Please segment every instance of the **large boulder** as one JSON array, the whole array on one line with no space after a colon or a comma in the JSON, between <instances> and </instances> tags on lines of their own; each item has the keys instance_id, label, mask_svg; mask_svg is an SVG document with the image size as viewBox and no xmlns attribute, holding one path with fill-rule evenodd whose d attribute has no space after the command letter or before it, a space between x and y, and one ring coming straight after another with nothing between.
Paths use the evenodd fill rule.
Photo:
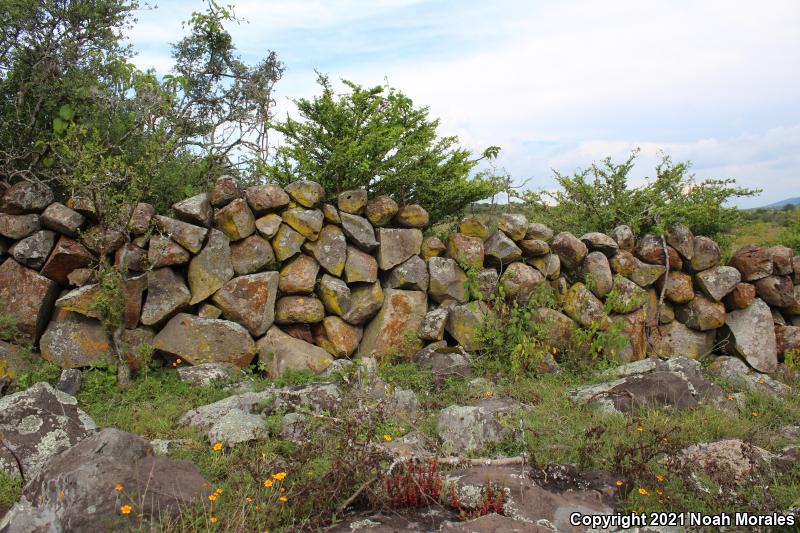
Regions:
<instances>
[{"instance_id":1,"label":"large boulder","mask_svg":"<svg viewBox=\"0 0 800 533\"><path fill-rule=\"evenodd\" d=\"M268 212L284 208L289 204L290 200L289 196L280 186L273 184L264 184L249 187L245 191L245 198L249 207L256 216L260 216Z\"/></svg>"},{"instance_id":2,"label":"large boulder","mask_svg":"<svg viewBox=\"0 0 800 533\"><path fill-rule=\"evenodd\" d=\"M319 373L325 370L332 363L332 355L322 348L290 336L276 326L272 326L268 331L256 344L260 361L266 363L269 375L274 378L282 375L288 370L309 370Z\"/></svg>"},{"instance_id":3,"label":"large boulder","mask_svg":"<svg viewBox=\"0 0 800 533\"><path fill-rule=\"evenodd\" d=\"M338 226L329 224L323 227L319 233L318 238L314 241L307 242L303 245L303 249L314 257L323 269L330 274L337 277L341 276L344 270L347 257L347 245L345 235Z\"/></svg>"},{"instance_id":4,"label":"large boulder","mask_svg":"<svg viewBox=\"0 0 800 533\"><path fill-rule=\"evenodd\" d=\"M300 252L305 239L301 234L285 224L281 223L272 240L272 244L276 258L279 262L283 262Z\"/></svg>"},{"instance_id":5,"label":"large boulder","mask_svg":"<svg viewBox=\"0 0 800 533\"><path fill-rule=\"evenodd\" d=\"M659 235L647 234L642 237L636 244L634 251L636 257L648 264L665 265L668 259L670 270L681 270L683 262L677 251L669 245L666 246L666 256L665 254L664 243Z\"/></svg>"},{"instance_id":6,"label":"large boulder","mask_svg":"<svg viewBox=\"0 0 800 533\"><path fill-rule=\"evenodd\" d=\"M410 204L400 207L394 218L394 222L402 227L413 228L423 228L429 224L430 217L428 212L421 206L417 204Z\"/></svg>"},{"instance_id":7,"label":"large boulder","mask_svg":"<svg viewBox=\"0 0 800 533\"><path fill-rule=\"evenodd\" d=\"M525 239L518 242L518 246L522 249L524 257L539 257L549 255L551 250L549 245L545 241L533 239Z\"/></svg>"},{"instance_id":8,"label":"large boulder","mask_svg":"<svg viewBox=\"0 0 800 533\"><path fill-rule=\"evenodd\" d=\"M42 230L36 232L13 245L9 250L10 255L18 262L30 268L38 270L43 266L55 244L56 233L48 230Z\"/></svg>"},{"instance_id":9,"label":"large boulder","mask_svg":"<svg viewBox=\"0 0 800 533\"><path fill-rule=\"evenodd\" d=\"M547 242L551 240L554 234L553 230L541 223L529 223L525 235L525 239L530 240L541 240Z\"/></svg>"},{"instance_id":10,"label":"large boulder","mask_svg":"<svg viewBox=\"0 0 800 533\"><path fill-rule=\"evenodd\" d=\"M794 250L785 246L773 246L768 249L767 252L773 264L773 274L778 275L789 275L796 271L793 266L792 262L794 257Z\"/></svg>"},{"instance_id":11,"label":"large boulder","mask_svg":"<svg viewBox=\"0 0 800 533\"><path fill-rule=\"evenodd\" d=\"M443 242L436 235L432 235L425 238L421 246L421 252L422 258L426 261L432 257L440 256L446 252L446 248Z\"/></svg>"},{"instance_id":12,"label":"large boulder","mask_svg":"<svg viewBox=\"0 0 800 533\"><path fill-rule=\"evenodd\" d=\"M168 237L157 235L153 235L150 240L148 247L148 261L151 268L155 269L163 267L181 265L187 263L191 257L190 253L184 248Z\"/></svg>"},{"instance_id":13,"label":"large boulder","mask_svg":"<svg viewBox=\"0 0 800 533\"><path fill-rule=\"evenodd\" d=\"M182 277L169 267L165 267L147 272L147 281L148 289L141 315L142 324L150 326L160 324L175 313L188 307L191 298L191 294Z\"/></svg>"},{"instance_id":14,"label":"large boulder","mask_svg":"<svg viewBox=\"0 0 800 533\"><path fill-rule=\"evenodd\" d=\"M417 335L418 331L427 311L427 297L424 292L393 289L387 289L384 293L383 305L378 313L364 330L364 334L359 347L359 354L363 356L372 356L380 358L395 354L409 358L414 353L422 347Z\"/></svg>"},{"instance_id":15,"label":"large boulder","mask_svg":"<svg viewBox=\"0 0 800 533\"><path fill-rule=\"evenodd\" d=\"M765 301L770 306L782 308L790 307L797 304L794 293L794 287L790 276L784 276L770 275L754 282L758 297Z\"/></svg>"},{"instance_id":16,"label":"large boulder","mask_svg":"<svg viewBox=\"0 0 800 533\"><path fill-rule=\"evenodd\" d=\"M484 243L485 259L487 263L503 266L518 260L522 257L522 250L503 232L498 230Z\"/></svg>"},{"instance_id":17,"label":"large boulder","mask_svg":"<svg viewBox=\"0 0 800 533\"><path fill-rule=\"evenodd\" d=\"M324 216L321 210L317 209L311 209L294 208L283 211L281 215L284 222L296 231L311 241L316 241L324 223Z\"/></svg>"},{"instance_id":18,"label":"large boulder","mask_svg":"<svg viewBox=\"0 0 800 533\"><path fill-rule=\"evenodd\" d=\"M325 310L323 304L319 299L309 296L286 296L279 298L275 305L275 322L280 325L299 324L307 324L319 322L325 317Z\"/></svg>"},{"instance_id":19,"label":"large boulder","mask_svg":"<svg viewBox=\"0 0 800 533\"><path fill-rule=\"evenodd\" d=\"M747 245L735 251L728 264L741 272L743 281L754 281L768 276L773 273L773 263L767 249L753 245Z\"/></svg>"},{"instance_id":20,"label":"large boulder","mask_svg":"<svg viewBox=\"0 0 800 533\"><path fill-rule=\"evenodd\" d=\"M724 302L728 310L747 308L754 300L756 296L756 289L751 283L738 283L731 291L729 294L724 297Z\"/></svg>"},{"instance_id":21,"label":"large boulder","mask_svg":"<svg viewBox=\"0 0 800 533\"><path fill-rule=\"evenodd\" d=\"M341 212L358 215L362 213L367 204L368 200L367 190L357 189L355 190L349 190L339 193L337 197L337 204L338 208Z\"/></svg>"},{"instance_id":22,"label":"large boulder","mask_svg":"<svg viewBox=\"0 0 800 533\"><path fill-rule=\"evenodd\" d=\"M372 199L367 204L365 212L366 216L371 223L376 226L383 226L389 223L399 209L398 204L388 196L382 195Z\"/></svg>"},{"instance_id":23,"label":"large boulder","mask_svg":"<svg viewBox=\"0 0 800 533\"><path fill-rule=\"evenodd\" d=\"M688 274L681 272L671 272L657 280L656 286L659 291L663 290L667 300L675 304L686 304L694 298L694 293L692 277Z\"/></svg>"},{"instance_id":24,"label":"large boulder","mask_svg":"<svg viewBox=\"0 0 800 533\"><path fill-rule=\"evenodd\" d=\"M564 300L564 312L571 318L584 327L596 327L601 330L607 330L611 325L609 318L604 310L602 302L588 290L583 283L576 283L568 290Z\"/></svg>"},{"instance_id":25,"label":"large boulder","mask_svg":"<svg viewBox=\"0 0 800 533\"><path fill-rule=\"evenodd\" d=\"M59 310L40 339L40 350L43 358L63 368L77 368L98 365L106 365L115 361L111 355L112 349L110 339L99 321L84 316L77 313Z\"/></svg>"},{"instance_id":26,"label":"large boulder","mask_svg":"<svg viewBox=\"0 0 800 533\"><path fill-rule=\"evenodd\" d=\"M195 465L188 461L174 461L155 454L148 440L134 434L106 427L56 456L23 488L23 503L10 511L10 523L25 523L25 516L32 511L24 505L32 505L35 515L53 517L45 531L121 531L136 527L138 519L120 512L120 505L130 503L136 514L146 521L177 516L182 510L203 500L209 491L207 483ZM122 486L121 493L114 490L116 485Z\"/></svg>"},{"instance_id":27,"label":"large boulder","mask_svg":"<svg viewBox=\"0 0 800 533\"><path fill-rule=\"evenodd\" d=\"M227 236L230 241L238 241L252 234L255 230L255 217L244 199L237 198L221 209L214 216L214 222L217 228Z\"/></svg>"},{"instance_id":28,"label":"large boulder","mask_svg":"<svg viewBox=\"0 0 800 533\"><path fill-rule=\"evenodd\" d=\"M614 256L619 251L619 245L610 237L602 233L596 232L589 232L580 237L580 239L587 247L590 252L599 252L610 258Z\"/></svg>"},{"instance_id":29,"label":"large boulder","mask_svg":"<svg viewBox=\"0 0 800 533\"><path fill-rule=\"evenodd\" d=\"M244 275L253 273L275 264L276 260L273 249L269 242L257 234L254 234L244 239L230 244L232 266L236 275Z\"/></svg>"},{"instance_id":30,"label":"large boulder","mask_svg":"<svg viewBox=\"0 0 800 533\"><path fill-rule=\"evenodd\" d=\"M4 315L14 320L18 331L23 338L35 343L47 325L53 304L58 294L58 285L53 281L24 266L9 258L0 265L0 306Z\"/></svg>"},{"instance_id":31,"label":"large boulder","mask_svg":"<svg viewBox=\"0 0 800 533\"><path fill-rule=\"evenodd\" d=\"M501 215L497 222L497 228L514 241L518 241L525 238L528 228L528 222L525 216L521 214L511 214L508 213Z\"/></svg>"},{"instance_id":32,"label":"large boulder","mask_svg":"<svg viewBox=\"0 0 800 533\"><path fill-rule=\"evenodd\" d=\"M211 225L213 214L213 210L207 193L202 193L173 204L172 208L177 218L191 224L207 227Z\"/></svg>"},{"instance_id":33,"label":"large boulder","mask_svg":"<svg viewBox=\"0 0 800 533\"><path fill-rule=\"evenodd\" d=\"M467 304L455 305L450 307L445 329L465 350L471 351L480 349L481 345L479 335L479 328L485 321L490 311L488 306L482 301L478 301Z\"/></svg>"},{"instance_id":34,"label":"large boulder","mask_svg":"<svg viewBox=\"0 0 800 533\"><path fill-rule=\"evenodd\" d=\"M551 253L546 255L529 259L528 261L532 266L538 270L549 280L556 280L561 274L561 265L559 256Z\"/></svg>"},{"instance_id":35,"label":"large boulder","mask_svg":"<svg viewBox=\"0 0 800 533\"><path fill-rule=\"evenodd\" d=\"M53 202L53 191L46 185L25 180L21 180L7 189L0 200L0 207L4 212L14 214L36 213L40 212Z\"/></svg>"},{"instance_id":36,"label":"large boulder","mask_svg":"<svg viewBox=\"0 0 800 533\"><path fill-rule=\"evenodd\" d=\"M327 313L338 316L343 316L349 307L351 294L350 289L344 281L336 277L324 273L320 281L317 293L325 308Z\"/></svg>"},{"instance_id":37,"label":"large boulder","mask_svg":"<svg viewBox=\"0 0 800 533\"><path fill-rule=\"evenodd\" d=\"M510 400L490 398L484 400L473 406L452 405L442 410L437 419L437 432L442 441L442 447L446 453L459 455L481 450L492 444L496 444L513 434L514 423L513 418L518 415L520 410L517 404Z\"/></svg>"},{"instance_id":38,"label":"large boulder","mask_svg":"<svg viewBox=\"0 0 800 533\"><path fill-rule=\"evenodd\" d=\"M449 258L433 257L428 260L429 280L429 296L439 304L449 299L455 300L456 302L463 303L467 301L468 297L466 284L467 280L467 276L454 260Z\"/></svg>"},{"instance_id":39,"label":"large boulder","mask_svg":"<svg viewBox=\"0 0 800 533\"><path fill-rule=\"evenodd\" d=\"M286 295L293 294L309 294L313 292L315 287L316 279L320 267L316 260L312 257L304 254L299 254L285 264L280 271L279 286L281 293Z\"/></svg>"},{"instance_id":40,"label":"large boulder","mask_svg":"<svg viewBox=\"0 0 800 533\"><path fill-rule=\"evenodd\" d=\"M777 368L777 346L772 316L769 306L761 298L756 298L749 307L733 311L727 314L726 325L730 333L733 353L742 357L756 370L767 373L773 373Z\"/></svg>"},{"instance_id":41,"label":"large boulder","mask_svg":"<svg viewBox=\"0 0 800 533\"><path fill-rule=\"evenodd\" d=\"M441 341L444 337L445 327L449 313L448 309L440 307L427 312L420 326L418 333L419 338L424 341Z\"/></svg>"},{"instance_id":42,"label":"large boulder","mask_svg":"<svg viewBox=\"0 0 800 533\"><path fill-rule=\"evenodd\" d=\"M417 255L415 255L392 269L384 279L384 286L389 288L419 290L420 291L426 292L428 288L429 278L428 267L425 261Z\"/></svg>"},{"instance_id":43,"label":"large boulder","mask_svg":"<svg viewBox=\"0 0 800 533\"><path fill-rule=\"evenodd\" d=\"M619 361L634 361L643 359L647 351L647 337L646 333L647 319L647 315L646 310L641 308L633 312L621 315L612 315L611 320L615 325L619 324L620 331L624 337L624 344L618 348L616 354L609 354Z\"/></svg>"},{"instance_id":44,"label":"large boulder","mask_svg":"<svg viewBox=\"0 0 800 533\"><path fill-rule=\"evenodd\" d=\"M0 235L8 238L14 240L22 239L41 229L41 225L40 216L35 214L23 215L12 215L5 213L0 213Z\"/></svg>"},{"instance_id":45,"label":"large boulder","mask_svg":"<svg viewBox=\"0 0 800 533\"><path fill-rule=\"evenodd\" d=\"M53 456L73 446L93 433L96 428L94 421L78 407L77 400L72 396L53 388L50 384L42 381L23 391L0 398L0 430L3 436L3 445L0 449L0 470L13 477L19 477L21 468L25 480L32 479Z\"/></svg>"},{"instance_id":46,"label":"large boulder","mask_svg":"<svg viewBox=\"0 0 800 533\"><path fill-rule=\"evenodd\" d=\"M370 284L359 284L351 288L350 293L349 304L341 318L353 325L361 325L365 323L377 313L381 309L384 299L384 294L380 282Z\"/></svg>"},{"instance_id":47,"label":"large boulder","mask_svg":"<svg viewBox=\"0 0 800 533\"><path fill-rule=\"evenodd\" d=\"M613 279L611 269L606 255L599 251L592 251L586 257L582 266L582 271L587 287L594 295L601 299L606 297L613 287Z\"/></svg>"},{"instance_id":48,"label":"large boulder","mask_svg":"<svg viewBox=\"0 0 800 533\"><path fill-rule=\"evenodd\" d=\"M676 250L684 259L688 260L692 259L695 245L694 240L694 236L690 229L682 223L677 222L669 225L666 229L666 242Z\"/></svg>"},{"instance_id":49,"label":"large boulder","mask_svg":"<svg viewBox=\"0 0 800 533\"><path fill-rule=\"evenodd\" d=\"M349 357L355 352L358 347L363 335L362 328L350 325L337 316L327 316L323 320L312 327L312 332L315 344L321 347L335 357L340 358Z\"/></svg>"},{"instance_id":50,"label":"large boulder","mask_svg":"<svg viewBox=\"0 0 800 533\"><path fill-rule=\"evenodd\" d=\"M694 359L709 354L713 350L715 342L715 335L713 331L703 332L694 330L679 322L675 321L665 325L661 325L656 328L650 328L648 339L652 353L664 357L686 356Z\"/></svg>"},{"instance_id":51,"label":"large boulder","mask_svg":"<svg viewBox=\"0 0 800 533\"><path fill-rule=\"evenodd\" d=\"M675 467L700 472L722 486L733 487L752 484L763 475L770 471L770 462L774 456L765 450L737 439L726 439L714 442L707 442L691 445L679 452L674 459L673 463Z\"/></svg>"},{"instance_id":52,"label":"large boulder","mask_svg":"<svg viewBox=\"0 0 800 533\"><path fill-rule=\"evenodd\" d=\"M646 291L628 279L618 274L613 277L613 296L609 296L605 303L611 311L624 314L633 312L639 309L647 303L648 297Z\"/></svg>"},{"instance_id":53,"label":"large boulder","mask_svg":"<svg viewBox=\"0 0 800 533\"><path fill-rule=\"evenodd\" d=\"M284 188L285 192L296 202L302 206L312 208L316 206L324 200L325 196L325 192L322 186L318 183L307 180L301 180L290 183Z\"/></svg>"},{"instance_id":54,"label":"large boulder","mask_svg":"<svg viewBox=\"0 0 800 533\"><path fill-rule=\"evenodd\" d=\"M744 361L737 357L727 356L720 356L715 358L708 368L708 372L712 375L723 379L728 383L735 387L751 391L758 391L773 395L784 396L791 393L791 387L766 375L752 370Z\"/></svg>"},{"instance_id":55,"label":"large boulder","mask_svg":"<svg viewBox=\"0 0 800 533\"><path fill-rule=\"evenodd\" d=\"M409 258L420 253L423 237L422 232L418 229L399 229L379 228L376 232L379 246L377 254L378 265L381 270L387 271L405 261Z\"/></svg>"},{"instance_id":56,"label":"large boulder","mask_svg":"<svg viewBox=\"0 0 800 533\"><path fill-rule=\"evenodd\" d=\"M237 182L231 175L223 175L217 179L210 193L209 198L210 202L213 206L218 208L226 205L236 198L241 197L241 191Z\"/></svg>"},{"instance_id":57,"label":"large boulder","mask_svg":"<svg viewBox=\"0 0 800 533\"><path fill-rule=\"evenodd\" d=\"M347 254L344 269L344 278L347 283L355 283L359 282L372 283L376 282L378 278L378 263L373 256L364 252L353 246L347 246Z\"/></svg>"},{"instance_id":58,"label":"large boulder","mask_svg":"<svg viewBox=\"0 0 800 533\"><path fill-rule=\"evenodd\" d=\"M693 254L689 259L688 266L690 271L695 272L700 272L717 266L721 260L721 250L718 244L710 238L703 236L694 237Z\"/></svg>"},{"instance_id":59,"label":"large boulder","mask_svg":"<svg viewBox=\"0 0 800 533\"><path fill-rule=\"evenodd\" d=\"M379 246L375 236L375 230L368 220L360 216L341 212L340 216L342 224L342 229L347 238L358 247L366 252L370 252Z\"/></svg>"},{"instance_id":60,"label":"large boulder","mask_svg":"<svg viewBox=\"0 0 800 533\"><path fill-rule=\"evenodd\" d=\"M155 349L178 357L194 365L209 362L222 362L231 363L243 369L250 364L256 352L254 342L247 330L239 324L226 320L202 318L184 313L180 313L171 319L153 340Z\"/></svg>"},{"instance_id":61,"label":"large boulder","mask_svg":"<svg viewBox=\"0 0 800 533\"><path fill-rule=\"evenodd\" d=\"M53 230L73 238L77 237L79 231L87 221L82 215L60 203L55 202L49 205L41 215L41 223L43 227Z\"/></svg>"},{"instance_id":62,"label":"large boulder","mask_svg":"<svg viewBox=\"0 0 800 533\"><path fill-rule=\"evenodd\" d=\"M542 285L545 281L544 276L537 270L530 266L523 263L516 262L511 264L499 278L499 287L503 290L506 297L517 300L520 304L525 305L530 300L538 286Z\"/></svg>"},{"instance_id":63,"label":"large boulder","mask_svg":"<svg viewBox=\"0 0 800 533\"><path fill-rule=\"evenodd\" d=\"M58 299L55 304L60 309L76 312L89 317L101 319L103 314L95 307L96 300L101 294L101 289L99 285L94 284L83 286L73 290ZM147 287L147 278L145 274L123 280L121 288L125 297L125 303L122 314L123 323L126 328L135 328L139 323L142 306L142 296Z\"/></svg>"},{"instance_id":64,"label":"large boulder","mask_svg":"<svg viewBox=\"0 0 800 533\"><path fill-rule=\"evenodd\" d=\"M698 287L708 296L714 300L719 302L728 294L732 291L741 280L741 275L739 271L732 267L728 266L718 266L699 272L695 277Z\"/></svg>"},{"instance_id":65,"label":"large boulder","mask_svg":"<svg viewBox=\"0 0 800 533\"><path fill-rule=\"evenodd\" d=\"M191 260L188 271L188 281L192 296L190 303L193 305L204 300L213 294L234 276L229 240L227 236L216 229L212 229L207 242L200 253Z\"/></svg>"},{"instance_id":66,"label":"large boulder","mask_svg":"<svg viewBox=\"0 0 800 533\"><path fill-rule=\"evenodd\" d=\"M448 237L447 251L447 255L465 268L474 268L479 269L483 267L484 255L484 242L480 237L470 236L460 233L454 233Z\"/></svg>"},{"instance_id":67,"label":"large boulder","mask_svg":"<svg viewBox=\"0 0 800 533\"><path fill-rule=\"evenodd\" d=\"M225 318L243 325L252 336L258 337L264 334L274 322L274 310L279 282L279 274L275 272L262 272L233 278L220 288L213 296L213 300L222 312Z\"/></svg>"},{"instance_id":68,"label":"large boulder","mask_svg":"<svg viewBox=\"0 0 800 533\"><path fill-rule=\"evenodd\" d=\"M469 216L461 220L457 228L457 232L470 237L476 237L481 239L481 241L485 241L490 235L488 227L476 216Z\"/></svg>"},{"instance_id":69,"label":"large boulder","mask_svg":"<svg viewBox=\"0 0 800 533\"><path fill-rule=\"evenodd\" d=\"M208 232L206 228L194 225L181 221L159 215L155 215L154 218L157 228L164 234L170 237L176 242L194 254L198 253L202 247Z\"/></svg>"},{"instance_id":70,"label":"large boulder","mask_svg":"<svg viewBox=\"0 0 800 533\"><path fill-rule=\"evenodd\" d=\"M573 235L567 232L561 232L555 236L550 244L551 249L560 259L561 265L569 271L577 272L588 252L587 246Z\"/></svg>"},{"instance_id":71,"label":"large boulder","mask_svg":"<svg viewBox=\"0 0 800 533\"><path fill-rule=\"evenodd\" d=\"M156 215L156 210L154 206L148 203L142 202L137 203L132 212L130 220L128 224L128 230L132 233L137 236L146 234L150 228L152 219Z\"/></svg>"},{"instance_id":72,"label":"large boulder","mask_svg":"<svg viewBox=\"0 0 800 533\"><path fill-rule=\"evenodd\" d=\"M724 304L713 301L699 294L687 304L675 308L675 317L681 322L690 328L701 331L707 331L722 327L725 323L725 309Z\"/></svg>"},{"instance_id":73,"label":"large boulder","mask_svg":"<svg viewBox=\"0 0 800 533\"><path fill-rule=\"evenodd\" d=\"M277 214L271 213L258 218L255 222L256 230L266 239L273 239L282 223L282 218Z\"/></svg>"},{"instance_id":74,"label":"large boulder","mask_svg":"<svg viewBox=\"0 0 800 533\"><path fill-rule=\"evenodd\" d=\"M46 277L55 281L61 285L69 285L68 276L73 270L90 266L94 261L94 257L85 247L76 241L63 235L56 244L47 261L41 270L41 274Z\"/></svg>"}]
</instances>

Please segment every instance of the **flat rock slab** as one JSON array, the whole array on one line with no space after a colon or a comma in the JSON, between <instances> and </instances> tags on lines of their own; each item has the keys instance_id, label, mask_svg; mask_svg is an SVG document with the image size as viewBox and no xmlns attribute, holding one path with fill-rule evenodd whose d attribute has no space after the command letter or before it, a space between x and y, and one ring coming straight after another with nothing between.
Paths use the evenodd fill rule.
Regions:
<instances>
[{"instance_id":1,"label":"flat rock slab","mask_svg":"<svg viewBox=\"0 0 800 533\"><path fill-rule=\"evenodd\" d=\"M18 329L25 339L36 342L46 327L53 304L58 294L58 287L55 282L20 264L9 258L0 265L0 304L4 314L14 319Z\"/></svg>"},{"instance_id":2,"label":"flat rock slab","mask_svg":"<svg viewBox=\"0 0 800 533\"><path fill-rule=\"evenodd\" d=\"M465 406L453 405L441 410L437 420L437 431L442 441L442 445L447 453L461 454L480 450L491 444L496 444L512 434L512 428L505 422L519 413L521 406L511 400L503 399L486 399L474 406Z\"/></svg>"},{"instance_id":3,"label":"flat rock slab","mask_svg":"<svg viewBox=\"0 0 800 533\"><path fill-rule=\"evenodd\" d=\"M19 460L26 481L35 476L49 459L56 454L71 447L93 433L96 428L94 421L83 411L79 408L75 398L54 388L46 382L41 382L24 391L0 398L0 428L5 444ZM0 451L0 469L13 476L19 475L19 466L13 457L4 446Z\"/></svg>"},{"instance_id":4,"label":"flat rock slab","mask_svg":"<svg viewBox=\"0 0 800 533\"><path fill-rule=\"evenodd\" d=\"M245 328L237 323L218 319L206 319L184 313L180 313L171 319L155 337L153 342L156 349L179 357L192 364L199 364L209 362L221 362L230 363L242 368L250 364L256 352L254 342Z\"/></svg>"},{"instance_id":5,"label":"flat rock slab","mask_svg":"<svg viewBox=\"0 0 800 533\"><path fill-rule=\"evenodd\" d=\"M777 347L772 314L768 305L759 298L755 298L752 304L747 308L730 312L726 317L726 325L732 335L733 349L736 354L744 358L750 366L761 372L770 373L777 369Z\"/></svg>"}]
</instances>

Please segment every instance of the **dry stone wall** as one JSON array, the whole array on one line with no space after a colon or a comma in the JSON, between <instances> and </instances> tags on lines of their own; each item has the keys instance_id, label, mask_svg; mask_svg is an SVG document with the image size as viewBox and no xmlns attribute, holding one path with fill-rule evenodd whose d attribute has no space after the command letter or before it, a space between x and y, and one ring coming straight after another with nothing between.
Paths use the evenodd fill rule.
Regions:
<instances>
[{"instance_id":1,"label":"dry stone wall","mask_svg":"<svg viewBox=\"0 0 800 533\"><path fill-rule=\"evenodd\" d=\"M323 372L337 357L412 355L426 345L444 340L471 350L481 349L476 330L491 309L486 301L469 302L478 294L488 297L499 292L524 304L539 286L549 283L561 297L564 312L541 308L536 319L550 322L554 344L569 336L576 324L606 329L619 323L628 341L618 357L625 362L651 355L697 357L714 352L737 355L759 372L775 372L785 352L800 349L800 257L785 247L745 246L723 266L719 245L679 224L672 226L665 241L653 234L636 238L627 226L616 227L609 235L557 233L516 213L501 216L493 233L476 217L465 218L445 241L423 234L430 218L420 205L399 206L387 196L369 199L365 190L346 191L329 204L321 185L299 180L283 188L269 183L241 190L233 178L221 177L210 192L175 203L171 216L157 214L151 204L137 204L126 233L99 231L90 204L79 198L58 204L50 191L22 181L5 190L0 207L0 312L15 321L23 338L38 345L42 357L67 369L107 363L112 343L101 325L94 302L100 293L94 270L101 252L113 256L113 262L126 267L123 344L130 364L137 366L137 347L147 343L174 362L197 364L214 361L246 367L258 359L273 377L293 368Z\"/></svg>"}]
</instances>

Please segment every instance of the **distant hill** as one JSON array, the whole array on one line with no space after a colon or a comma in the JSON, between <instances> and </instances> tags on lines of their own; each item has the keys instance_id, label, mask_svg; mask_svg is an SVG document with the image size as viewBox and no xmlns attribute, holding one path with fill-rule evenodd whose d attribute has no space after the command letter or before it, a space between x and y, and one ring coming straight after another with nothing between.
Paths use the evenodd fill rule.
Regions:
<instances>
[{"instance_id":1,"label":"distant hill","mask_svg":"<svg viewBox=\"0 0 800 533\"><path fill-rule=\"evenodd\" d=\"M800 197L792 197L761 207L767 209L779 209L789 204L800 205Z\"/></svg>"}]
</instances>

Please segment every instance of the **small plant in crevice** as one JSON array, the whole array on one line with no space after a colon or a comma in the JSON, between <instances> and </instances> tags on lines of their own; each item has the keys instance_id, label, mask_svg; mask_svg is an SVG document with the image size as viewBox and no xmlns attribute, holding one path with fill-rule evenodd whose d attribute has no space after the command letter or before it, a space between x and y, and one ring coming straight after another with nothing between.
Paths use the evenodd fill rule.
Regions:
<instances>
[{"instance_id":1,"label":"small plant in crevice","mask_svg":"<svg viewBox=\"0 0 800 533\"><path fill-rule=\"evenodd\" d=\"M506 501L505 487L488 479L484 488L481 502L478 506L473 508L465 506L460 500L454 486L451 486L450 495L450 504L456 511L461 519L464 521L472 520L490 514L503 514Z\"/></svg>"},{"instance_id":2,"label":"small plant in crevice","mask_svg":"<svg viewBox=\"0 0 800 533\"><path fill-rule=\"evenodd\" d=\"M438 462L434 459L426 463L410 460L400 464L394 472L386 476L384 484L389 502L393 509L428 506L438 501L441 493L442 485Z\"/></svg>"}]
</instances>

